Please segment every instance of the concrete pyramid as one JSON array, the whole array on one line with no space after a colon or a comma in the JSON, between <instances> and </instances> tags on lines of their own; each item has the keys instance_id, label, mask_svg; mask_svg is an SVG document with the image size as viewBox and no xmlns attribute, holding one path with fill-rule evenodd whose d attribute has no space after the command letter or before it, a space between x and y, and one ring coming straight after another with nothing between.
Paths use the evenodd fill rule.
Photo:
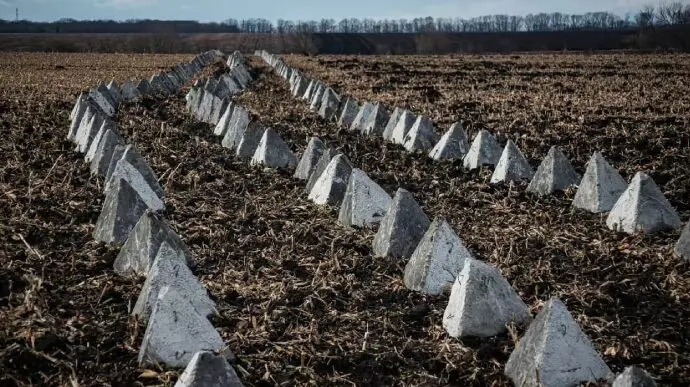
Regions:
<instances>
[{"instance_id":1,"label":"concrete pyramid","mask_svg":"<svg viewBox=\"0 0 690 387\"><path fill-rule=\"evenodd\" d=\"M630 184L620 197L612 209L606 221L607 226L612 230L632 234L640 232L647 233L653 233L666 230L680 228L682 224L678 214L651 178L643 172L637 172Z\"/></svg>"},{"instance_id":2,"label":"concrete pyramid","mask_svg":"<svg viewBox=\"0 0 690 387\"><path fill-rule=\"evenodd\" d=\"M124 179L133 188L148 207L154 210L164 210L164 205L162 199L162 195L152 187L145 176L140 171L136 165L131 164L126 157L127 149L132 146L127 146L124 151L121 158L117 161L113 170L110 175L105 186L105 191L108 192L112 184L120 179ZM160 185L156 188L160 189Z\"/></svg>"},{"instance_id":3,"label":"concrete pyramid","mask_svg":"<svg viewBox=\"0 0 690 387\"><path fill-rule=\"evenodd\" d=\"M221 351L224 347L223 340L207 318L201 315L188 300L181 296L174 288L165 287L160 290L152 310L140 349L138 360L140 366L153 365L163 363L170 367L181 368L187 366L195 353L202 351Z\"/></svg>"},{"instance_id":4,"label":"concrete pyramid","mask_svg":"<svg viewBox=\"0 0 690 387\"><path fill-rule=\"evenodd\" d=\"M627 183L616 170L605 160L600 152L595 152L588 163L586 171L581 181L573 201L573 206L582 209L595 213L606 212L610 211L627 187Z\"/></svg>"},{"instance_id":5,"label":"concrete pyramid","mask_svg":"<svg viewBox=\"0 0 690 387\"><path fill-rule=\"evenodd\" d=\"M430 119L424 116L418 116L412 127L403 138L403 145L408 152L413 152L418 150L427 151L432 148L437 143L439 139L437 134Z\"/></svg>"},{"instance_id":6,"label":"concrete pyramid","mask_svg":"<svg viewBox=\"0 0 690 387\"><path fill-rule=\"evenodd\" d=\"M685 227L679 239L674 247L674 255L679 258L682 258L686 260L690 260L690 222L688 222Z\"/></svg>"},{"instance_id":7,"label":"concrete pyramid","mask_svg":"<svg viewBox=\"0 0 690 387\"><path fill-rule=\"evenodd\" d=\"M324 152L325 146L323 142L318 137L312 137L309 142L293 176L298 179L303 180L309 180L316 167L317 164Z\"/></svg>"},{"instance_id":8,"label":"concrete pyramid","mask_svg":"<svg viewBox=\"0 0 690 387\"><path fill-rule=\"evenodd\" d=\"M397 107L395 107L385 127L382 135L385 140L390 140L392 136L393 131L404 111L404 109Z\"/></svg>"},{"instance_id":9,"label":"concrete pyramid","mask_svg":"<svg viewBox=\"0 0 690 387\"><path fill-rule=\"evenodd\" d=\"M113 149L111 158L107 168L105 168L106 172L104 180L106 182L110 181L111 176L115 170L118 163L122 157L124 153L127 148L127 145L116 145Z\"/></svg>"},{"instance_id":10,"label":"concrete pyramid","mask_svg":"<svg viewBox=\"0 0 690 387\"><path fill-rule=\"evenodd\" d=\"M138 83L137 88L137 89L142 96L147 96L151 94L151 87L148 81L149 80L143 79Z\"/></svg>"},{"instance_id":11,"label":"concrete pyramid","mask_svg":"<svg viewBox=\"0 0 690 387\"><path fill-rule=\"evenodd\" d=\"M462 124L456 122L451 127L440 139L430 152L428 156L436 161L454 159L463 159L469 150L469 144Z\"/></svg>"},{"instance_id":12,"label":"concrete pyramid","mask_svg":"<svg viewBox=\"0 0 690 387\"><path fill-rule=\"evenodd\" d=\"M95 114L91 115L89 121L84 125L80 125L75 140L76 145L75 150L82 153L86 153L91 143L104 123L111 120L106 116L97 112ZM109 127L114 127L114 123L110 123Z\"/></svg>"},{"instance_id":13,"label":"concrete pyramid","mask_svg":"<svg viewBox=\"0 0 690 387\"><path fill-rule=\"evenodd\" d=\"M264 127L259 121L252 121L247 127L236 150L236 156L242 160L251 159L255 153L266 129Z\"/></svg>"},{"instance_id":14,"label":"concrete pyramid","mask_svg":"<svg viewBox=\"0 0 690 387\"><path fill-rule=\"evenodd\" d=\"M311 79L307 88L301 98L302 99L306 101L310 101L317 85L318 85L318 81L315 79Z\"/></svg>"},{"instance_id":15,"label":"concrete pyramid","mask_svg":"<svg viewBox=\"0 0 690 387\"><path fill-rule=\"evenodd\" d=\"M404 277L405 286L409 289L429 294L440 294L450 289L456 278L463 268L467 258L472 258L471 254L466 248L461 240L455 233L447 222L441 218L436 218L431 224L413 253L405 268Z\"/></svg>"},{"instance_id":16,"label":"concrete pyramid","mask_svg":"<svg viewBox=\"0 0 690 387\"><path fill-rule=\"evenodd\" d=\"M132 81L133 80L128 80L123 84L122 89L122 96L124 101L132 101L137 99L141 97L139 90L135 87Z\"/></svg>"},{"instance_id":17,"label":"concrete pyramid","mask_svg":"<svg viewBox=\"0 0 690 387\"><path fill-rule=\"evenodd\" d=\"M343 201L339 213L339 221L344 224L349 226L364 227L369 227L378 223L382 220L389 208L392 201L390 196L362 170L354 168L351 173Z\"/></svg>"},{"instance_id":18,"label":"concrete pyramid","mask_svg":"<svg viewBox=\"0 0 690 387\"><path fill-rule=\"evenodd\" d=\"M411 129L415 122L417 118L414 114L407 110L404 110L401 115L393 130L389 140L394 143L399 144L404 144L406 136Z\"/></svg>"},{"instance_id":19,"label":"concrete pyramid","mask_svg":"<svg viewBox=\"0 0 690 387\"><path fill-rule=\"evenodd\" d=\"M611 377L612 373L572 317L561 301L556 298L551 298L545 305L534 320L511 354L505 368L505 373L513 382L517 386L542 386L546 387L567 386L575 386L585 382Z\"/></svg>"},{"instance_id":20,"label":"concrete pyramid","mask_svg":"<svg viewBox=\"0 0 690 387\"><path fill-rule=\"evenodd\" d=\"M125 243L119 253L114 263L114 271L120 275L125 276L147 276L152 265L163 243L180 253L173 258L181 258L184 264L188 264L191 254L187 247L177 234L171 229L167 221L159 214L153 211L146 211L140 218L129 235Z\"/></svg>"},{"instance_id":21,"label":"concrete pyramid","mask_svg":"<svg viewBox=\"0 0 690 387\"><path fill-rule=\"evenodd\" d=\"M411 193L405 189L399 188L386 214L381 223L373 241L373 254L377 257L388 257L409 259L430 225L430 221L422 209L414 199Z\"/></svg>"},{"instance_id":22,"label":"concrete pyramid","mask_svg":"<svg viewBox=\"0 0 690 387\"><path fill-rule=\"evenodd\" d=\"M200 96L198 106L194 110L194 114L197 120L202 122L206 122L211 110L214 98L215 98L211 92L203 89L203 93Z\"/></svg>"},{"instance_id":23,"label":"concrete pyramid","mask_svg":"<svg viewBox=\"0 0 690 387\"><path fill-rule=\"evenodd\" d=\"M340 96L336 93L331 88L327 88L323 95L320 107L318 111L318 115L322 118L326 120L331 120L336 113L338 108L340 104Z\"/></svg>"},{"instance_id":24,"label":"concrete pyramid","mask_svg":"<svg viewBox=\"0 0 690 387\"><path fill-rule=\"evenodd\" d=\"M136 303L132 311L132 315L144 320L149 317L160 291L164 287L169 287L177 292L179 296L189 301L201 316L212 316L215 311L215 303L209 298L205 287L194 275L188 267L186 258L184 253L175 249L165 242L162 242L153 262L150 267L147 277Z\"/></svg>"},{"instance_id":25,"label":"concrete pyramid","mask_svg":"<svg viewBox=\"0 0 690 387\"><path fill-rule=\"evenodd\" d=\"M498 162L501 156L502 150L501 148L493 136L487 130L481 130L476 136L468 152L463 159L463 163L464 167L471 170L479 168L484 165L488 165L495 166Z\"/></svg>"},{"instance_id":26,"label":"concrete pyramid","mask_svg":"<svg viewBox=\"0 0 690 387\"><path fill-rule=\"evenodd\" d=\"M310 110L314 111L318 111L319 108L321 104L323 96L326 91L327 87L326 85L320 82L317 87L315 92L310 101Z\"/></svg>"},{"instance_id":27,"label":"concrete pyramid","mask_svg":"<svg viewBox=\"0 0 690 387\"><path fill-rule=\"evenodd\" d=\"M357 115L359 110L359 106L355 100L351 98L347 98L347 99L342 105L340 113L338 117L337 122L340 127L350 128Z\"/></svg>"},{"instance_id":28,"label":"concrete pyramid","mask_svg":"<svg viewBox=\"0 0 690 387\"><path fill-rule=\"evenodd\" d=\"M164 192L158 182L158 178L146 161L132 145L128 145L121 157L118 161L110 177L112 180L114 176L125 178L140 194L146 190L151 190L157 197L162 199L164 196ZM108 188L109 180L106 184L106 189Z\"/></svg>"},{"instance_id":29,"label":"concrete pyramid","mask_svg":"<svg viewBox=\"0 0 690 387\"><path fill-rule=\"evenodd\" d=\"M90 90L89 95L107 116L113 117L117 108L117 103L106 86L102 83L97 87Z\"/></svg>"},{"instance_id":30,"label":"concrete pyramid","mask_svg":"<svg viewBox=\"0 0 690 387\"><path fill-rule=\"evenodd\" d=\"M221 117L226 110L229 103L229 100L222 98L214 98L212 104L211 110L209 115L209 119L208 123L213 125L217 125Z\"/></svg>"},{"instance_id":31,"label":"concrete pyramid","mask_svg":"<svg viewBox=\"0 0 690 387\"><path fill-rule=\"evenodd\" d=\"M87 101L88 101L88 97L83 94L81 94L77 99L74 107L70 115L71 125L67 137L68 140L73 141L76 137L77 132L80 125L89 105Z\"/></svg>"},{"instance_id":32,"label":"concrete pyramid","mask_svg":"<svg viewBox=\"0 0 690 387\"><path fill-rule=\"evenodd\" d=\"M149 208L139 194L126 180L118 178L112 183L107 191L103 206L93 232L93 237L98 241L109 243L119 243L124 242L140 217Z\"/></svg>"},{"instance_id":33,"label":"concrete pyramid","mask_svg":"<svg viewBox=\"0 0 690 387\"><path fill-rule=\"evenodd\" d=\"M200 87L193 86L185 96L186 105L186 110L191 113L195 113L197 107L199 103L199 100L203 91Z\"/></svg>"},{"instance_id":34,"label":"concrete pyramid","mask_svg":"<svg viewBox=\"0 0 690 387\"><path fill-rule=\"evenodd\" d=\"M251 160L251 165L262 165L276 169L285 169L297 166L297 159L288 146L278 134L272 128L268 128L264 132L259 144Z\"/></svg>"},{"instance_id":35,"label":"concrete pyramid","mask_svg":"<svg viewBox=\"0 0 690 387\"><path fill-rule=\"evenodd\" d=\"M229 126L221 142L221 145L232 150L236 149L250 121L248 111L243 107L235 104Z\"/></svg>"},{"instance_id":36,"label":"concrete pyramid","mask_svg":"<svg viewBox=\"0 0 690 387\"><path fill-rule=\"evenodd\" d=\"M96 135L93 138L88 146L88 149L85 156L85 160L88 164L92 161L95 156L96 151L99 143L103 135L108 131L116 131L115 123L110 120L105 120L102 124Z\"/></svg>"},{"instance_id":37,"label":"concrete pyramid","mask_svg":"<svg viewBox=\"0 0 690 387\"><path fill-rule=\"evenodd\" d=\"M124 141L117 131L111 129L107 129L98 142L90 166L90 170L93 175L97 174L103 177L106 177L110 163L113 157L116 146L121 146L123 153L126 148L124 145Z\"/></svg>"},{"instance_id":38,"label":"concrete pyramid","mask_svg":"<svg viewBox=\"0 0 690 387\"><path fill-rule=\"evenodd\" d=\"M328 166L333 158L341 153L330 148L326 148L316 164L314 169L309 178L305 187L305 191L308 195L310 193L318 179Z\"/></svg>"},{"instance_id":39,"label":"concrete pyramid","mask_svg":"<svg viewBox=\"0 0 690 387\"><path fill-rule=\"evenodd\" d=\"M374 104L370 102L365 102L360 108L351 124L349 128L350 131L363 131L367 121L374 109Z\"/></svg>"},{"instance_id":40,"label":"concrete pyramid","mask_svg":"<svg viewBox=\"0 0 690 387\"><path fill-rule=\"evenodd\" d=\"M185 370L176 382L175 387L242 387L243 385L237 375L233 368L224 357L208 351L203 351L195 353Z\"/></svg>"},{"instance_id":41,"label":"concrete pyramid","mask_svg":"<svg viewBox=\"0 0 690 387\"><path fill-rule=\"evenodd\" d=\"M303 76L299 77L295 84L295 85L292 90L292 95L296 98L300 97L304 95L307 89L310 80Z\"/></svg>"},{"instance_id":42,"label":"concrete pyramid","mask_svg":"<svg viewBox=\"0 0 690 387\"><path fill-rule=\"evenodd\" d=\"M617 376L612 385L612 387L656 387L657 385L655 381L651 378L649 374L642 369L636 366L630 366L625 369L624 372Z\"/></svg>"},{"instance_id":43,"label":"concrete pyramid","mask_svg":"<svg viewBox=\"0 0 690 387\"><path fill-rule=\"evenodd\" d=\"M538 168L532 180L528 186L527 191L543 196L549 195L559 190L563 190L572 185L576 185L580 180L580 175L575 171L570 162L562 152L557 147L552 146L547 155Z\"/></svg>"},{"instance_id":44,"label":"concrete pyramid","mask_svg":"<svg viewBox=\"0 0 690 387\"><path fill-rule=\"evenodd\" d=\"M362 129L363 134L370 136L382 136L386 125L389 119L389 113L387 107L383 104L379 102L375 102L371 111L364 122Z\"/></svg>"},{"instance_id":45,"label":"concrete pyramid","mask_svg":"<svg viewBox=\"0 0 690 387\"><path fill-rule=\"evenodd\" d=\"M332 158L328 165L315 182L313 187L309 193L308 198L318 205L330 205L336 207L340 207L345 195L349 179L353 169L348 159L343 154L338 154Z\"/></svg>"},{"instance_id":46,"label":"concrete pyramid","mask_svg":"<svg viewBox=\"0 0 690 387\"><path fill-rule=\"evenodd\" d=\"M227 106L223 114L214 129L214 135L219 136L224 136L228 129L230 125L235 105L231 101Z\"/></svg>"},{"instance_id":47,"label":"concrete pyramid","mask_svg":"<svg viewBox=\"0 0 690 387\"><path fill-rule=\"evenodd\" d=\"M111 81L107 86L108 91L109 91L113 98L115 103L118 104L122 101L122 91L119 86L117 82L115 80L111 80Z\"/></svg>"},{"instance_id":48,"label":"concrete pyramid","mask_svg":"<svg viewBox=\"0 0 690 387\"><path fill-rule=\"evenodd\" d=\"M528 325L532 318L529 307L524 303L498 269L476 259L467 259L462 270L453 284L449 301L444 313L443 325L447 333L453 337L493 337L506 331L506 325L513 322L523 326Z\"/></svg>"},{"instance_id":49,"label":"concrete pyramid","mask_svg":"<svg viewBox=\"0 0 690 387\"><path fill-rule=\"evenodd\" d=\"M534 175L534 172L524 156L513 142L512 140L508 140L491 178L490 182L494 184L502 182L508 183L509 182L530 181Z\"/></svg>"}]
</instances>

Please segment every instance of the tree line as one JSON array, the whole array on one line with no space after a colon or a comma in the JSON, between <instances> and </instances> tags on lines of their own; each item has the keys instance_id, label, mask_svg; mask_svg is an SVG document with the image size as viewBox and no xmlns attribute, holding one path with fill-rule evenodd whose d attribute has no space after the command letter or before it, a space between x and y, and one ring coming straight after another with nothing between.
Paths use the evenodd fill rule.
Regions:
<instances>
[{"instance_id":1,"label":"tree line","mask_svg":"<svg viewBox=\"0 0 690 387\"><path fill-rule=\"evenodd\" d=\"M483 16L466 19L458 17L452 18L435 18L429 17L409 19L387 19L381 20L348 18L337 21L333 19L322 19L318 21L292 21L280 19L274 23L267 19L257 18L239 20L229 19L219 23L214 22L143 20L114 21L110 20L85 20L63 19L53 22L9 21L0 19L0 33L183 33L262 33L271 34L340 33L348 34L425 33L476 33L597 30L620 30L672 25L690 24L690 4L684 5L678 1L657 6L645 6L637 14L629 14L623 17L609 12L591 12L583 14L567 14L558 12L531 14L521 16L500 14Z\"/></svg>"}]
</instances>

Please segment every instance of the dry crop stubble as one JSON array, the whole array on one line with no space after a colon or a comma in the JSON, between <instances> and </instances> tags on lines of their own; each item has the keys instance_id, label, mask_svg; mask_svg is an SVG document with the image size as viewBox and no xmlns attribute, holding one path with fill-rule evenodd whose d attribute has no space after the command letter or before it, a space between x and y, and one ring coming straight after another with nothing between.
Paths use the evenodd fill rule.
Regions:
<instances>
[{"instance_id":1,"label":"dry crop stubble","mask_svg":"<svg viewBox=\"0 0 690 387\"><path fill-rule=\"evenodd\" d=\"M220 146L207 125L194 122L184 110L184 99L180 96L159 102L149 102L125 108L118 119L120 131L143 154L164 185L170 222L194 253L194 270L217 302L221 314L212 321L239 359L239 371L247 385L306 384L416 385L423 383L459 385L509 385L501 370L520 331L481 341L448 339L440 323L448 297L429 297L407 291L401 281L405 261L371 258L372 231L352 230L336 224L336 212L307 202L302 185L287 174L250 168ZM598 217L570 211L572 192L536 201L522 189L488 186L488 172L468 173L458 163L437 164L420 155L409 155L401 148L343 132L322 121L288 94L285 82L253 59L263 77L238 100L280 134L296 152L304 151L309 135L318 134L329 145L337 147L392 194L399 185L409 189L430 215L445 215L473 252L499 268L534 311L552 294L561 297L610 365L619 370L626 364L641 364L668 384L689 383L689 351L684 323L690 317L687 267L671 257L669 248L679 233L624 238L609 232ZM92 242L89 231L100 210L103 189L63 138L77 88L59 106L37 111L36 117L27 115L11 97L1 100L14 111L8 129L19 134L13 144L1 144L15 169L3 171L1 183L22 202L20 209L1 221L4 234L22 234L30 248L19 239L7 244L5 260L13 262L12 270L0 269L0 291L13 281L9 299L0 294L0 313L9 313L11 324L0 339L11 350L0 353L0 361L17 380L61 384L76 376L81 384L172 384L178 373L153 368L142 375L134 362L143 330L127 317L127 305L136 299L141 281L122 280L111 273L116 251ZM554 66L559 56L516 59L497 55L457 70L458 57L411 57L415 77L394 71L401 88L385 91L385 98L407 98L419 111L446 116L445 128L458 112L493 117L499 127L517 114L530 121L533 113L500 110L517 103L506 90L484 91L487 100L472 99L481 87L505 67L502 62L518 62L543 84L567 75L538 75ZM445 89L436 90L438 82L408 87L404 82L417 79L426 73L446 83ZM468 80L467 95L449 93L458 76ZM38 364L46 377L11 362L12 358ZM543 155L550 144L532 139L528 150ZM378 70L356 67L357 74L388 72L385 61ZM523 102L540 116L549 99L541 98L537 107ZM40 137L22 140L31 121ZM26 316L31 316L22 336L16 335ZM332 73L343 84L351 82L343 73ZM31 182L48 176L44 189ZM677 196L684 196L685 180L680 180ZM21 279L16 273L30 273L38 279ZM29 107L39 106L43 97L35 96ZM48 172L61 155L63 162ZM570 67L586 66L574 59ZM559 137L557 124L550 135ZM3 215L11 207L3 202Z\"/></svg>"}]
</instances>

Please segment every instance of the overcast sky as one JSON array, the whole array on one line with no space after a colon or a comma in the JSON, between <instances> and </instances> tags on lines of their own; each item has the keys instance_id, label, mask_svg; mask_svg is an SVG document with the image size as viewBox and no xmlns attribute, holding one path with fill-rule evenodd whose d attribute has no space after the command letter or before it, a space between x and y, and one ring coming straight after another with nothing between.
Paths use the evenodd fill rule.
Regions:
<instances>
[{"instance_id":1,"label":"overcast sky","mask_svg":"<svg viewBox=\"0 0 690 387\"><path fill-rule=\"evenodd\" d=\"M336 1L330 0L0 0L0 19L14 19L17 6L22 19L50 21L62 18L123 20L136 18L220 21L230 18L240 19L244 18L261 17L275 21L280 18L288 20L312 20L324 17L338 19L348 17L381 19L386 18L410 18L427 16L458 17L465 18L497 13L523 15L530 13L547 12L583 13L590 11L609 11L622 15L635 12L645 4L658 4L658 0L562 0L558 1L540 0L342 0ZM687 4L690 0L681 0Z\"/></svg>"}]
</instances>

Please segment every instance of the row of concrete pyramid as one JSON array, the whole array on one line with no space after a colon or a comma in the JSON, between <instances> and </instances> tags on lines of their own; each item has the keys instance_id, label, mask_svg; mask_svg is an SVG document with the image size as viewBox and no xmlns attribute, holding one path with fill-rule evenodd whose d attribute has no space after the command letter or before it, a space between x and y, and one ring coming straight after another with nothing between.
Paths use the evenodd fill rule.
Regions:
<instances>
[{"instance_id":1,"label":"row of concrete pyramid","mask_svg":"<svg viewBox=\"0 0 690 387\"><path fill-rule=\"evenodd\" d=\"M187 367L176 386L210 386L216 379L227 385L242 385L226 358L233 355L225 349L223 340L207 318L215 313L215 305L208 295L205 288L188 267L192 260L189 250L161 216L165 208L163 191L154 172L132 145L126 145L113 120L93 100L82 95L77 101L68 138L77 144L76 150L86 154L85 159L91 163L91 172L105 179L105 200L93 233L94 239L109 243L124 243L114 263L115 272L124 276L145 276L146 280L132 312L140 321L149 320L139 354L139 365L146 366L164 363L171 367ZM188 82L206 66L223 55L218 50L201 54L194 59L196 69L182 79L180 86ZM112 106L117 111L119 101Z\"/></svg>"},{"instance_id":2,"label":"row of concrete pyramid","mask_svg":"<svg viewBox=\"0 0 690 387\"><path fill-rule=\"evenodd\" d=\"M470 145L462 125L456 122L440 139L436 134L430 119L397 107L389 117L387 108L380 103L366 103L360 108L355 99L342 97L336 92L317 79L309 79L297 70L289 66L279 57L262 52L261 57L275 68L279 75L289 80L293 96L309 101L311 110L317 110L319 115L326 120L335 119L341 126L369 135L379 135L392 142L402 144L410 151L431 149L428 156L436 160L444 160L462 158L465 167L472 170L486 165L494 167L491 183L529 182L527 190L543 197L574 186L578 187L573 203L573 207L595 213L609 212L606 223L611 230L629 233L651 233L679 228L682 224L679 215L651 178L645 172L638 172L628 185L614 167L608 163L600 152L595 152L587 164L585 174L581 177L564 154L556 147L552 147L535 172L514 142L509 139L502 150L495 137L485 130L479 131ZM690 221L674 249L676 255L690 260Z\"/></svg>"},{"instance_id":3,"label":"row of concrete pyramid","mask_svg":"<svg viewBox=\"0 0 690 387\"><path fill-rule=\"evenodd\" d=\"M306 192L310 200L317 204L339 208L339 222L350 226L369 227L381 222L372 245L373 256L408 259L404 274L404 284L408 289L429 294L440 294L450 290L450 297L443 319L444 328L452 337L490 337L506 332L508 324L513 323L526 325L532 322L517 348L511 356L505 372L518 385L534 385L561 386L609 377L613 374L591 345L563 304L557 299L551 299L533 321L530 311L499 270L475 258L444 219L438 218L431 222L409 191L398 189L393 199L364 172L352 166L346 156L326 146L319 138L311 138L293 176L307 182ZM645 373L636 371L635 375L641 375L653 382ZM619 376L619 383L629 372ZM567 334L555 335L565 329Z\"/></svg>"},{"instance_id":4,"label":"row of concrete pyramid","mask_svg":"<svg viewBox=\"0 0 690 387\"><path fill-rule=\"evenodd\" d=\"M446 221L440 217L431 222L409 191L398 189L393 199L363 171L352 167L346 156L326 146L319 138L311 138L295 172L295 177L307 181L306 191L310 200L317 204L339 207L339 222L353 226L368 227L381 222L372 245L373 255L407 259L404 275L404 284L409 289L430 294L438 294L450 291L450 299L444 314L443 326L452 337L476 336L481 337L493 336L504 332L509 323L531 324L507 363L505 373L518 385L566 386L613 376L610 371L565 307L558 299L549 300L533 321L530 311L498 269L474 258ZM630 368L617 378L614 385L621 386L642 380L654 383L648 375L637 368Z\"/></svg>"}]
</instances>

